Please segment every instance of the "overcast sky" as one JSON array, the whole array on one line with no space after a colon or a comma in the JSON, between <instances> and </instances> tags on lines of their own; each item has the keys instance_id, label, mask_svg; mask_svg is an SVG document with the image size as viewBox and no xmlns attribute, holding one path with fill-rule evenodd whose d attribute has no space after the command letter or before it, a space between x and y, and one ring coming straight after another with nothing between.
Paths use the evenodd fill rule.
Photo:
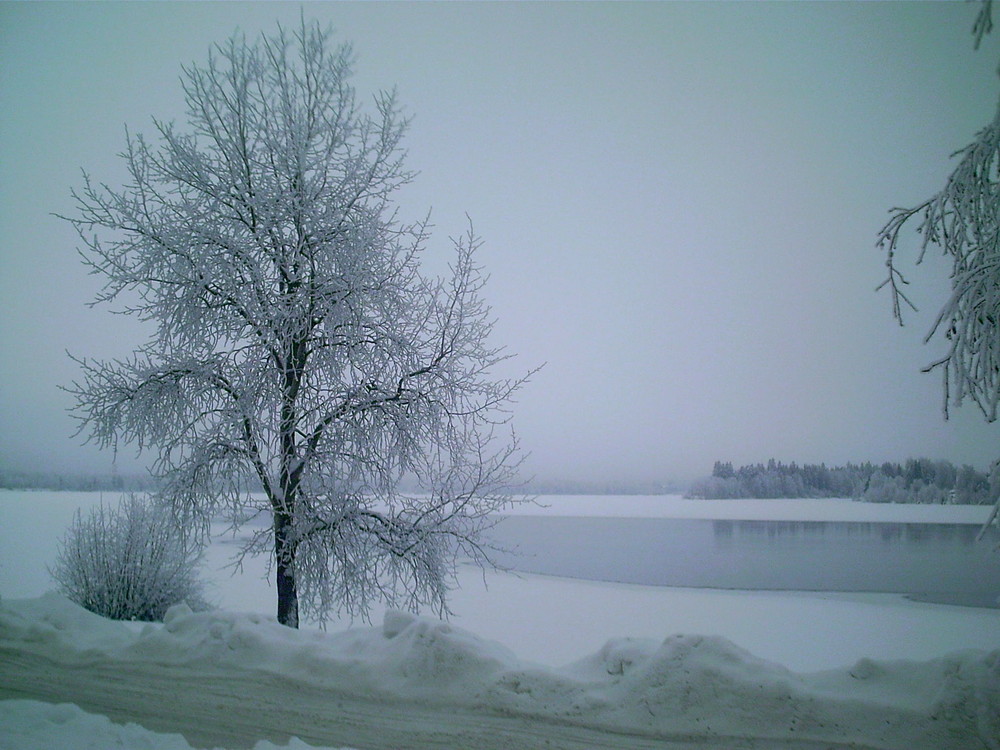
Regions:
<instances>
[{"instance_id":1,"label":"overcast sky","mask_svg":"<svg viewBox=\"0 0 1000 750\"><path fill-rule=\"evenodd\" d=\"M938 190L955 164L950 156L992 118L999 92L997 35L974 53L970 31L977 7L967 3L521 3L305 4L305 17L331 23L359 55L355 83L363 94L394 86L414 119L408 138L409 166L421 174L399 199L405 216L415 218L432 208L437 230L428 261L442 265L468 213L486 243L481 257L492 277L485 293L497 317L496 339L518 354L517 368L548 364L522 393L514 419L536 475L552 479L686 479L708 474L715 460L841 462L928 456L986 467L1000 452L1000 433L970 406L942 421L940 377L919 372L942 348L921 343L947 288L947 266L937 257L912 272L920 312L902 329L891 319L889 295L874 292L885 270L874 240L891 206L916 204ZM66 355L125 356L144 336L136 323L87 306L99 284L78 261L74 231L51 214L72 212L69 188L80 184L80 168L109 183L121 182L124 128L151 133L150 117L181 119L180 64L205 60L209 46L240 28L250 34L297 22L300 5L264 3L4 3L0 3L0 355L0 466L108 472L114 457L78 444L60 386L71 382L76 368ZM125 450L117 459L120 471L134 469L134 453Z\"/></svg>"}]
</instances>

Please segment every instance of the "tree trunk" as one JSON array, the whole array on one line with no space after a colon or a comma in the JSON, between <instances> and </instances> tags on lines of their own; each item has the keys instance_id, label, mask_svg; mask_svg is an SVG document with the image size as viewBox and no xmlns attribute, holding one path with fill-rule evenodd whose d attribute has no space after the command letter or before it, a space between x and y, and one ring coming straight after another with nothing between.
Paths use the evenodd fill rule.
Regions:
<instances>
[{"instance_id":1,"label":"tree trunk","mask_svg":"<svg viewBox=\"0 0 1000 750\"><path fill-rule=\"evenodd\" d=\"M279 485L280 499L271 498L274 515L274 534L277 590L277 618L279 623L294 628L299 626L298 602L295 563L297 543L293 535L292 526L296 511L296 501L298 477L302 470L298 457L298 448L295 435L298 421L296 405L308 353L305 336L300 335L292 337L286 355L277 363L283 379L281 396L279 429L281 454L280 459ZM283 294L293 294L300 285L298 281L291 281Z\"/></svg>"},{"instance_id":2,"label":"tree trunk","mask_svg":"<svg viewBox=\"0 0 1000 750\"><path fill-rule=\"evenodd\" d=\"M299 628L299 618L295 563L296 543L289 539L292 518L290 514L283 512L274 512L274 531L277 598L277 619L280 624L295 628Z\"/></svg>"},{"instance_id":3,"label":"tree trunk","mask_svg":"<svg viewBox=\"0 0 1000 750\"><path fill-rule=\"evenodd\" d=\"M994 504L993 509L987 520L983 525L978 534L975 540L978 542L983 540L991 525L1000 513L1000 498L997 498Z\"/></svg>"}]
</instances>

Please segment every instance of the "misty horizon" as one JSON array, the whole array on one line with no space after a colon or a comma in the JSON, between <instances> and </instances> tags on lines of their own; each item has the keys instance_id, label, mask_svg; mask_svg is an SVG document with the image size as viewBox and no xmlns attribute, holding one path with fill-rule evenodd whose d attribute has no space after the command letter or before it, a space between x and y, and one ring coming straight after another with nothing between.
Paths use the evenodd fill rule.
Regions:
<instances>
[{"instance_id":1,"label":"misty horizon","mask_svg":"<svg viewBox=\"0 0 1000 750\"><path fill-rule=\"evenodd\" d=\"M921 343L947 293L946 271L932 250L923 266L908 269L919 310L902 329L892 320L889 295L874 292L885 273L875 236L893 206L914 205L937 191L956 162L951 158L992 117L998 93L995 34L974 52L969 32L976 10L965 4L519 4L307 5L306 16L335 26L337 41L352 41L358 58L354 82L363 98L394 85L413 123L404 143L417 179L398 194L400 213L411 221L433 208L434 233L424 259L429 271L445 268L448 236L464 232L467 213L485 243L481 259L490 278L483 293L496 318L495 341L517 355L504 372L515 376L547 363L519 395L512 422L528 454L524 475L567 484L688 482L711 473L713 462L878 463L924 457L985 468L998 456L997 432L971 405L942 420L940 375L919 372L941 352ZM116 453L79 445L64 391L80 373L69 357L125 358L148 332L138 321L88 306L100 288L76 255L79 239L55 214L70 214L81 168L113 186L121 182L125 127L152 136L152 117L183 120L178 74L239 27L251 35L297 21L300 9L271 4L59 5L0 4L0 92L11 105L0 129L7 158L0 176L0 292L7 306L0 334L0 468L46 473L138 474L149 457L123 444ZM907 246L915 259L920 239L914 232Z\"/></svg>"}]
</instances>

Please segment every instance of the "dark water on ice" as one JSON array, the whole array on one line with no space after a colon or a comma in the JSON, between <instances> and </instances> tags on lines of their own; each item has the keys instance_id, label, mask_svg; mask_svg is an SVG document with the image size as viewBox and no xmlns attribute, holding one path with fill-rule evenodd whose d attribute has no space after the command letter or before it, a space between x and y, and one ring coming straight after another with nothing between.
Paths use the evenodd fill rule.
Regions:
<instances>
[{"instance_id":1,"label":"dark water on ice","mask_svg":"<svg viewBox=\"0 0 1000 750\"><path fill-rule=\"evenodd\" d=\"M975 606L1000 607L1000 553L994 551L1000 536L993 528L982 543L974 540L981 527L970 524L748 521L624 518L538 517L507 517L493 534L497 544L520 551L518 556L504 555L501 562L519 571L596 580L653 585L760 590L792 590L903 593L919 600Z\"/></svg>"}]
</instances>

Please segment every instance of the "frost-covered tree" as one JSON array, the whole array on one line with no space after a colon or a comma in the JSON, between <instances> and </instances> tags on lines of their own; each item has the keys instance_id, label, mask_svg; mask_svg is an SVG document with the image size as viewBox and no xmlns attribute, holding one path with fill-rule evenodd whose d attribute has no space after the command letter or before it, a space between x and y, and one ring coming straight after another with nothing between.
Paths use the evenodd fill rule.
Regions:
<instances>
[{"instance_id":1,"label":"frost-covered tree","mask_svg":"<svg viewBox=\"0 0 1000 750\"><path fill-rule=\"evenodd\" d=\"M400 146L407 125L393 93L379 93L365 109L351 87L351 48L330 43L329 32L303 21L300 28L250 40L238 35L211 51L207 64L182 68L187 127L154 120L155 139L127 133L123 159L131 180L117 190L84 177L72 221L80 233L84 261L105 283L94 304L115 302L156 327L149 341L125 360L79 360L83 374L71 388L82 434L104 447L127 443L156 451L152 470L162 481L160 493L187 525L205 530L212 514L228 512L236 525L256 514L268 514L267 527L249 539L242 553L271 552L278 593L277 620L295 628L302 610L321 619L332 609L365 616L375 601L444 611L457 554L490 563L481 535L497 511L514 500L508 490L520 459L515 435L506 427L512 397L524 380L496 377L495 366L509 356L490 343L492 318L480 295L485 279L475 257L479 241L471 230L454 244L450 275L439 280L422 274L420 262L428 237L428 222L402 223L394 210L393 193L411 180ZM406 495L398 489L403 478L421 491ZM263 488L263 502L249 496L249 486Z\"/></svg>"},{"instance_id":2,"label":"frost-covered tree","mask_svg":"<svg viewBox=\"0 0 1000 750\"><path fill-rule=\"evenodd\" d=\"M903 291L908 282L900 270L896 259L901 231L914 217L918 217L917 231L923 236L918 264L932 244L951 260L951 293L934 320L924 342L943 336L946 342L944 355L929 364L924 371L940 370L943 377L943 410L947 419L950 406L958 407L967 400L975 404L988 422L996 421L1000 404L1000 230L1000 104L993 119L970 144L956 153L960 161L940 192L913 208L893 208L890 218L879 234L878 244L886 253L887 278L878 288L890 288L894 315L902 326L904 305L916 309ZM973 27L976 48L992 29L991 0L983 1ZM1000 484L1000 461L992 469ZM997 516L1000 500L998 496L990 523Z\"/></svg>"}]
</instances>

